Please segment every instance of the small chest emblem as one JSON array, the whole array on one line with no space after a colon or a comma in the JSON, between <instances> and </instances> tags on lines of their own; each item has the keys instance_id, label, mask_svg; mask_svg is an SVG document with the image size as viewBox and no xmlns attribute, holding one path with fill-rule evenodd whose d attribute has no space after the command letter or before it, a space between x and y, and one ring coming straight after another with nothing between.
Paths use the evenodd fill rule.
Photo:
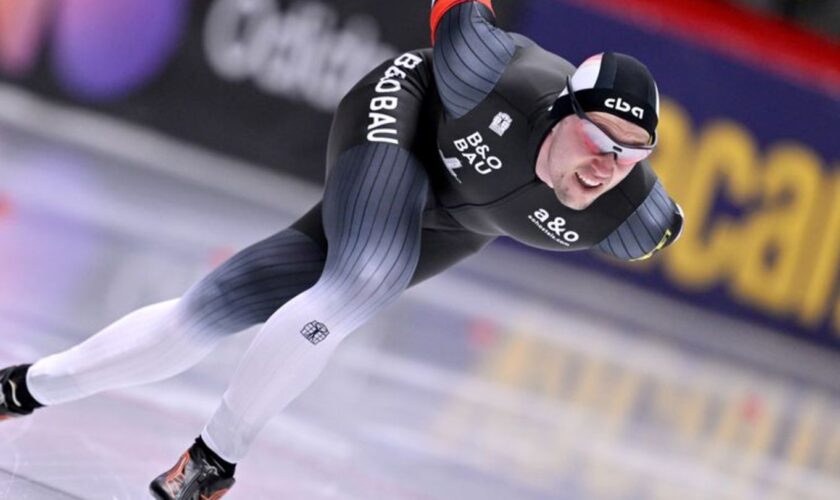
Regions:
<instances>
[{"instance_id":1,"label":"small chest emblem","mask_svg":"<svg viewBox=\"0 0 840 500\"><path fill-rule=\"evenodd\" d=\"M493 119L492 123L490 124L489 128L499 136L503 136L506 131L508 130L512 123L512 119L510 115L504 112L499 112Z\"/></svg>"}]
</instances>

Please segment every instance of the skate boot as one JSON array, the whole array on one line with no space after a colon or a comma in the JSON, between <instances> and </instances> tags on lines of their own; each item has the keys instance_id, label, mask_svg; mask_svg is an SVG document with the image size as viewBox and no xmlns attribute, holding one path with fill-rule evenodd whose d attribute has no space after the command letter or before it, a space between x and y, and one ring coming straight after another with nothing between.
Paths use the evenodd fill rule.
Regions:
<instances>
[{"instance_id":1,"label":"skate boot","mask_svg":"<svg viewBox=\"0 0 840 500\"><path fill-rule=\"evenodd\" d=\"M26 386L26 374L30 365L19 365L10 367L0 370L0 421L6 420L31 414L37 408L43 406L33 399Z\"/></svg>"},{"instance_id":2,"label":"skate boot","mask_svg":"<svg viewBox=\"0 0 840 500\"><path fill-rule=\"evenodd\" d=\"M233 477L235 466L223 461L207 448L200 437L193 446L183 454L174 467L157 477L150 485L150 489L154 497L160 500L219 500L232 487L235 481Z\"/></svg>"}]
</instances>

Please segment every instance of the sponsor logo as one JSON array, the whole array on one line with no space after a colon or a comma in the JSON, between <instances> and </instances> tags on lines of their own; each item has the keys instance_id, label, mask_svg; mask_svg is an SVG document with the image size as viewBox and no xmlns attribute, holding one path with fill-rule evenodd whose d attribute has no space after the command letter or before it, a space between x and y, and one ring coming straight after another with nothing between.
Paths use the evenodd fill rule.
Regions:
<instances>
[{"instance_id":1,"label":"sponsor logo","mask_svg":"<svg viewBox=\"0 0 840 500\"><path fill-rule=\"evenodd\" d=\"M512 123L512 119L509 114L503 112L499 112L494 118L492 122L489 127L491 130L501 137L508 130Z\"/></svg>"},{"instance_id":2,"label":"sponsor logo","mask_svg":"<svg viewBox=\"0 0 840 500\"><path fill-rule=\"evenodd\" d=\"M455 179L458 183L462 183L455 171L457 169L462 168L463 164L459 159L455 158L448 158L444 156L443 152L439 149L439 154L444 164L451 174Z\"/></svg>"},{"instance_id":3,"label":"sponsor logo","mask_svg":"<svg viewBox=\"0 0 840 500\"><path fill-rule=\"evenodd\" d=\"M533 223L545 234L557 243L567 247L576 242L580 239L580 235L576 232L568 229L566 220L562 217L555 217L552 219L548 211L544 209L538 209L527 217Z\"/></svg>"},{"instance_id":4,"label":"sponsor logo","mask_svg":"<svg viewBox=\"0 0 840 500\"><path fill-rule=\"evenodd\" d=\"M374 18L365 14L356 14L347 18L339 25L340 17L336 7L315 1L294 3L287 9L281 8L276 0L216 0L210 8L204 27L204 49L210 66L221 78L233 82L253 81L260 90L270 94L303 101L322 111L332 111L351 87L370 70L397 53L395 49L379 40L379 26Z\"/></svg>"},{"instance_id":5,"label":"sponsor logo","mask_svg":"<svg viewBox=\"0 0 840 500\"><path fill-rule=\"evenodd\" d=\"M314 345L315 345L326 339L330 332L324 324L317 321L311 321L302 328L300 333L309 341Z\"/></svg>"},{"instance_id":6,"label":"sponsor logo","mask_svg":"<svg viewBox=\"0 0 840 500\"><path fill-rule=\"evenodd\" d=\"M503 163L498 157L491 155L490 148L485 142L480 132L475 132L467 137L456 140L452 143L466 161L470 165L481 175L487 175L503 167Z\"/></svg>"},{"instance_id":7,"label":"sponsor logo","mask_svg":"<svg viewBox=\"0 0 840 500\"><path fill-rule=\"evenodd\" d=\"M644 111L641 107L632 106L621 98L610 98L605 101L605 105L609 108L618 110L625 113L630 112L634 116L640 119L643 119Z\"/></svg>"},{"instance_id":8,"label":"sponsor logo","mask_svg":"<svg viewBox=\"0 0 840 500\"><path fill-rule=\"evenodd\" d=\"M398 131L396 127L397 119L388 112L396 111L399 104L399 97L390 94L398 92L402 89L401 81L408 77L403 69L411 70L423 62L422 58L410 53L405 53L395 59L392 65L387 68L384 74L380 79L375 88L376 97L371 99L369 107L369 121L367 139L372 142L378 142L398 144Z\"/></svg>"}]
</instances>

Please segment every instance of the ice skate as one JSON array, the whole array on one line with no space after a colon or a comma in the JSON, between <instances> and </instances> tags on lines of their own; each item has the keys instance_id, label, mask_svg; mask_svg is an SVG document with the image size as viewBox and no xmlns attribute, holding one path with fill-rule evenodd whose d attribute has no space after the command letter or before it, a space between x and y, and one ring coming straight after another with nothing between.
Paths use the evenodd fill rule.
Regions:
<instances>
[{"instance_id":1,"label":"ice skate","mask_svg":"<svg viewBox=\"0 0 840 500\"><path fill-rule=\"evenodd\" d=\"M32 413L36 407L40 406L32 400L25 388L25 376L29 365L20 365L18 366L13 366L0 370L0 421L3 421L28 415Z\"/></svg>"},{"instance_id":2,"label":"ice skate","mask_svg":"<svg viewBox=\"0 0 840 500\"><path fill-rule=\"evenodd\" d=\"M174 467L157 477L150 485L150 489L154 497L161 500L216 500L222 498L235 482L234 478L225 474L223 465L217 462L196 443L184 453Z\"/></svg>"}]
</instances>

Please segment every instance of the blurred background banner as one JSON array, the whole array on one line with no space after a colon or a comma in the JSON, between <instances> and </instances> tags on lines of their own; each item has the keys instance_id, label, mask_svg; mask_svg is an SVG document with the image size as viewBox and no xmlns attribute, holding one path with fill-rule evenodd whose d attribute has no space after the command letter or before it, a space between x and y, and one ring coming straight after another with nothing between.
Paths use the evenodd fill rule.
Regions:
<instances>
[{"instance_id":1,"label":"blurred background banner","mask_svg":"<svg viewBox=\"0 0 840 500\"><path fill-rule=\"evenodd\" d=\"M395 2L375 0L198 0L9 0L0 5L0 79L27 87L49 97L123 118L217 151L317 182L323 182L326 142L332 114L341 98L360 78L384 60L398 53L429 44L428 2ZM510 4L499 9L502 16L514 8Z\"/></svg>"},{"instance_id":2,"label":"blurred background banner","mask_svg":"<svg viewBox=\"0 0 840 500\"><path fill-rule=\"evenodd\" d=\"M176 0L98 0L20 1L3 2L0 19L6 29L0 29L0 71L6 79L53 98L81 105L154 128L164 133L256 163L290 172L316 182L322 182L327 134L333 110L346 91L368 71L399 50L427 43L426 2L334 1L220 0L200 1Z\"/></svg>"}]
</instances>

